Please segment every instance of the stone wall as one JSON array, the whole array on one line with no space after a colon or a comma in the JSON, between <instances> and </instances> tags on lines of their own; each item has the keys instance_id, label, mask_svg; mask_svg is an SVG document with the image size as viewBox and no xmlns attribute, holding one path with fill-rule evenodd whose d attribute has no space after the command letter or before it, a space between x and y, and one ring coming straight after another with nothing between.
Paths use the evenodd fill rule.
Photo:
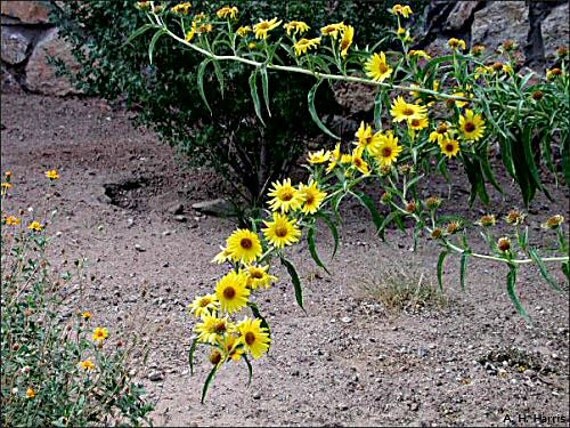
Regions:
<instances>
[{"instance_id":1,"label":"stone wall","mask_svg":"<svg viewBox=\"0 0 570 428\"><path fill-rule=\"evenodd\" d=\"M450 37L464 38L469 44L482 43L489 49L494 49L507 38L517 41L522 50L521 63L541 73L554 62L554 51L561 45L568 46L570 34L569 21L569 1L467 1L433 0L424 12L425 26L415 29L418 48L425 48L435 54L447 52L446 43ZM68 45L58 37L58 30L49 20L49 0L27 1L1 0L1 91L22 91L62 96L77 93L65 78L57 76L47 60L48 56L58 56L73 67L74 62Z\"/></svg>"},{"instance_id":2,"label":"stone wall","mask_svg":"<svg viewBox=\"0 0 570 428\"><path fill-rule=\"evenodd\" d=\"M69 47L63 40L59 38L57 29L49 20L50 3L46 1L31 1L1 0L0 4L1 18L1 88L2 92L22 91L60 96L64 96L78 93L65 77L57 77L54 69L48 62L48 56L58 57L72 66L76 66Z\"/></svg>"}]
</instances>

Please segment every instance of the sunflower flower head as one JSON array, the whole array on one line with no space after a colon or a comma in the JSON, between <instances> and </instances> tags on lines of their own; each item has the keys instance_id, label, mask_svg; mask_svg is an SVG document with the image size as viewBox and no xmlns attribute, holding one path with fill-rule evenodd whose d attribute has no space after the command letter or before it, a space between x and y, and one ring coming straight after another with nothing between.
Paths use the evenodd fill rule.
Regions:
<instances>
[{"instance_id":1,"label":"sunflower flower head","mask_svg":"<svg viewBox=\"0 0 570 428\"><path fill-rule=\"evenodd\" d=\"M240 335L240 338L246 349L252 355L254 359L258 359L268 352L271 341L269 334L269 330L265 327L261 327L261 319L258 318L254 319L247 317L237 325L237 329Z\"/></svg>"},{"instance_id":2,"label":"sunflower flower head","mask_svg":"<svg viewBox=\"0 0 570 428\"><path fill-rule=\"evenodd\" d=\"M449 158L455 157L460 151L460 144L456 139L448 138L440 141L439 144L441 153Z\"/></svg>"},{"instance_id":3,"label":"sunflower flower head","mask_svg":"<svg viewBox=\"0 0 570 428\"><path fill-rule=\"evenodd\" d=\"M40 222L36 221L32 221L28 226L27 228L32 231L36 232L40 232L42 231L44 227Z\"/></svg>"},{"instance_id":4,"label":"sunflower flower head","mask_svg":"<svg viewBox=\"0 0 570 428\"><path fill-rule=\"evenodd\" d=\"M395 100L390 111L391 115L394 117L394 121L399 122L405 120L410 120L414 118L418 118L419 119L425 117L427 114L427 107L416 104L411 104L406 102L402 96L398 96Z\"/></svg>"},{"instance_id":5,"label":"sunflower flower head","mask_svg":"<svg viewBox=\"0 0 570 428\"><path fill-rule=\"evenodd\" d=\"M58 171L56 169L52 169L45 172L45 176L49 179L52 180L56 180L60 178Z\"/></svg>"},{"instance_id":6,"label":"sunflower flower head","mask_svg":"<svg viewBox=\"0 0 570 428\"><path fill-rule=\"evenodd\" d=\"M272 183L272 187L268 195L273 198L269 201L269 205L272 211L280 210L282 213L286 213L290 211L294 211L300 208L302 204L302 198L299 194L298 190L291 184L291 178L283 179L282 183L276 182Z\"/></svg>"},{"instance_id":7,"label":"sunflower flower head","mask_svg":"<svg viewBox=\"0 0 570 428\"><path fill-rule=\"evenodd\" d=\"M305 22L301 21L291 21L283 25L283 27L286 31L289 36L293 35L302 34L308 31L310 28Z\"/></svg>"},{"instance_id":8,"label":"sunflower flower head","mask_svg":"<svg viewBox=\"0 0 570 428\"><path fill-rule=\"evenodd\" d=\"M342 58L347 57L348 51L353 42L354 34L354 27L349 25L345 25L342 31L342 36L340 44L340 48Z\"/></svg>"},{"instance_id":9,"label":"sunflower flower head","mask_svg":"<svg viewBox=\"0 0 570 428\"><path fill-rule=\"evenodd\" d=\"M21 219L15 216L11 215L6 217L5 216L4 223L8 226L19 226L21 223Z\"/></svg>"},{"instance_id":10,"label":"sunflower flower head","mask_svg":"<svg viewBox=\"0 0 570 428\"><path fill-rule=\"evenodd\" d=\"M201 317L201 322L196 324L194 331L198 334L197 339L198 341L206 343L214 344L227 333L231 333L235 331L235 325L229 321L227 316L221 318L214 315L206 314L206 313Z\"/></svg>"},{"instance_id":11,"label":"sunflower flower head","mask_svg":"<svg viewBox=\"0 0 570 428\"><path fill-rule=\"evenodd\" d=\"M556 215L552 216L546 220L547 221L540 226L545 229L557 229L563 224L565 219L562 215Z\"/></svg>"},{"instance_id":12,"label":"sunflower flower head","mask_svg":"<svg viewBox=\"0 0 570 428\"><path fill-rule=\"evenodd\" d=\"M220 305L221 310L230 314L237 312L247 305L250 291L247 287L247 276L242 272L231 271L218 281L215 294Z\"/></svg>"},{"instance_id":13,"label":"sunflower flower head","mask_svg":"<svg viewBox=\"0 0 570 428\"><path fill-rule=\"evenodd\" d=\"M341 23L330 24L325 26L320 29L323 36L328 36L335 40L338 38L339 34L341 34L344 29L345 25L343 22L339 22Z\"/></svg>"},{"instance_id":14,"label":"sunflower flower head","mask_svg":"<svg viewBox=\"0 0 570 428\"><path fill-rule=\"evenodd\" d=\"M321 164L327 162L329 159L330 154L329 152L325 152L324 150L325 149L314 152L310 152L307 159L310 164Z\"/></svg>"},{"instance_id":15,"label":"sunflower flower head","mask_svg":"<svg viewBox=\"0 0 570 428\"><path fill-rule=\"evenodd\" d=\"M295 56L300 56L306 53L310 49L315 49L319 46L321 39L320 37L316 38L310 39L303 38L296 42L295 42L293 46L295 51Z\"/></svg>"},{"instance_id":16,"label":"sunflower flower head","mask_svg":"<svg viewBox=\"0 0 570 428\"><path fill-rule=\"evenodd\" d=\"M268 242L276 248L284 248L284 247L298 242L301 236L301 232L297 225L296 221L289 219L286 215L275 212L273 214L272 221L263 221L266 226L262 231Z\"/></svg>"},{"instance_id":17,"label":"sunflower flower head","mask_svg":"<svg viewBox=\"0 0 570 428\"><path fill-rule=\"evenodd\" d=\"M448 45L452 50L457 51L462 50L462 51L466 50L466 44L464 40L455 38L450 38L448 41Z\"/></svg>"},{"instance_id":18,"label":"sunflower flower head","mask_svg":"<svg viewBox=\"0 0 570 428\"><path fill-rule=\"evenodd\" d=\"M409 18L409 16L413 14L412 10L409 5L404 5L396 4L391 8L391 12L392 14L401 16L405 18Z\"/></svg>"},{"instance_id":19,"label":"sunflower flower head","mask_svg":"<svg viewBox=\"0 0 570 428\"><path fill-rule=\"evenodd\" d=\"M251 32L252 32L252 30L251 26L240 26L236 31L237 35L243 38L244 37Z\"/></svg>"},{"instance_id":20,"label":"sunflower flower head","mask_svg":"<svg viewBox=\"0 0 570 428\"><path fill-rule=\"evenodd\" d=\"M301 208L301 211L306 214L315 214L318 210L323 201L327 195L325 191L320 190L316 182L312 181L307 185L301 184L299 187L299 192L303 200L303 204Z\"/></svg>"},{"instance_id":21,"label":"sunflower flower head","mask_svg":"<svg viewBox=\"0 0 570 428\"><path fill-rule=\"evenodd\" d=\"M247 229L238 229L229 236L226 242L226 246L233 261L240 261L243 263L250 263L262 255L262 248L259 236L255 233Z\"/></svg>"},{"instance_id":22,"label":"sunflower flower head","mask_svg":"<svg viewBox=\"0 0 570 428\"><path fill-rule=\"evenodd\" d=\"M268 36L268 33L276 28L281 25L282 21L277 19L278 18L274 18L270 20L262 20L258 23L253 26L253 30L257 39L261 39L266 40Z\"/></svg>"},{"instance_id":23,"label":"sunflower flower head","mask_svg":"<svg viewBox=\"0 0 570 428\"><path fill-rule=\"evenodd\" d=\"M92 336L93 340L100 343L107 339L109 335L108 330L107 328L101 327L97 327L93 332Z\"/></svg>"},{"instance_id":24,"label":"sunflower flower head","mask_svg":"<svg viewBox=\"0 0 570 428\"><path fill-rule=\"evenodd\" d=\"M462 135L465 140L477 141L483 137L485 129L485 122L480 114L475 114L471 109L466 109L465 114L459 117L459 129Z\"/></svg>"},{"instance_id":25,"label":"sunflower flower head","mask_svg":"<svg viewBox=\"0 0 570 428\"><path fill-rule=\"evenodd\" d=\"M96 366L95 365L91 360L87 359L87 360L82 361L78 364L81 369L87 371L92 371L94 370Z\"/></svg>"},{"instance_id":26,"label":"sunflower flower head","mask_svg":"<svg viewBox=\"0 0 570 428\"><path fill-rule=\"evenodd\" d=\"M219 302L215 294L208 294L201 296L197 296L194 300L189 306L191 313L197 317L201 317L205 315L213 315L218 311L219 307Z\"/></svg>"},{"instance_id":27,"label":"sunflower flower head","mask_svg":"<svg viewBox=\"0 0 570 428\"><path fill-rule=\"evenodd\" d=\"M386 57L384 51L379 53L375 53L366 61L365 67L366 75L372 79L372 80L381 82L388 78L391 74L393 70L387 62Z\"/></svg>"},{"instance_id":28,"label":"sunflower flower head","mask_svg":"<svg viewBox=\"0 0 570 428\"><path fill-rule=\"evenodd\" d=\"M398 143L398 138L393 136L393 134L389 133L384 136L379 144L375 147L371 153L374 157L376 161L381 168L390 168L397 159L403 149Z\"/></svg>"},{"instance_id":29,"label":"sunflower flower head","mask_svg":"<svg viewBox=\"0 0 570 428\"><path fill-rule=\"evenodd\" d=\"M232 7L228 6L224 6L216 12L216 14L219 18L224 19L229 17L232 19L236 19L237 17L238 12L238 8L234 6Z\"/></svg>"},{"instance_id":30,"label":"sunflower flower head","mask_svg":"<svg viewBox=\"0 0 570 428\"><path fill-rule=\"evenodd\" d=\"M273 282L277 282L277 277L273 276L268 273L269 265L261 266L251 265L245 267L244 271L247 277L247 286L253 290L260 288L269 288Z\"/></svg>"}]
</instances>

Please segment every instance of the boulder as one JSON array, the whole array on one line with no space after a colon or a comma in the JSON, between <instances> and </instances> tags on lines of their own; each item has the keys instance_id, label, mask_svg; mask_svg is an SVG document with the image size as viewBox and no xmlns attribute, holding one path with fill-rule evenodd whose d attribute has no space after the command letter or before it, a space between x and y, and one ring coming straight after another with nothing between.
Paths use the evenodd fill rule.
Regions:
<instances>
[{"instance_id":1,"label":"boulder","mask_svg":"<svg viewBox=\"0 0 570 428\"><path fill-rule=\"evenodd\" d=\"M50 6L48 1L31 1L9 0L2 0L0 3L0 10L2 15L5 15L11 18L18 19L21 23L30 24L49 23L49 18Z\"/></svg>"},{"instance_id":2,"label":"boulder","mask_svg":"<svg viewBox=\"0 0 570 428\"><path fill-rule=\"evenodd\" d=\"M474 13L474 19L472 27L472 44L480 43L486 46L489 51L496 49L501 43L508 39L514 40L521 47L525 46L530 27L528 7L526 2L518 1L514 1L502 2L495 1L491 2L487 2L487 6Z\"/></svg>"},{"instance_id":3,"label":"boulder","mask_svg":"<svg viewBox=\"0 0 570 428\"><path fill-rule=\"evenodd\" d=\"M472 18L475 10L483 1L463 1L456 4L448 16L445 28L446 31L455 31L460 30L467 25Z\"/></svg>"},{"instance_id":4,"label":"boulder","mask_svg":"<svg viewBox=\"0 0 570 428\"><path fill-rule=\"evenodd\" d=\"M77 70L79 66L71 54L71 48L63 39L59 38L57 29L53 28L48 30L44 38L37 43L33 52L26 66L26 79L25 86L30 91L48 95L63 96L80 93L73 87L69 79L64 76L57 77L55 67L48 63L48 57L55 57L60 59L69 65L72 70Z\"/></svg>"},{"instance_id":5,"label":"boulder","mask_svg":"<svg viewBox=\"0 0 570 428\"><path fill-rule=\"evenodd\" d=\"M1 60L12 65L20 64L26 59L31 42L30 38L13 28L3 26L1 30Z\"/></svg>"},{"instance_id":6,"label":"boulder","mask_svg":"<svg viewBox=\"0 0 570 428\"><path fill-rule=\"evenodd\" d=\"M6 67L5 67L3 63L0 67L0 91L3 93L22 93L21 87L16 79Z\"/></svg>"},{"instance_id":7,"label":"boulder","mask_svg":"<svg viewBox=\"0 0 570 428\"><path fill-rule=\"evenodd\" d=\"M544 47L545 58L548 63L552 63L556 58L555 54L558 47L563 46L568 47L568 42L570 38L570 25L568 19L570 13L568 1L564 4L553 8L541 23L542 35Z\"/></svg>"},{"instance_id":8,"label":"boulder","mask_svg":"<svg viewBox=\"0 0 570 428\"><path fill-rule=\"evenodd\" d=\"M213 200L200 202L192 204L192 208L197 211L204 214L217 217L231 217L237 215L236 210L234 205L230 202L222 198Z\"/></svg>"}]
</instances>

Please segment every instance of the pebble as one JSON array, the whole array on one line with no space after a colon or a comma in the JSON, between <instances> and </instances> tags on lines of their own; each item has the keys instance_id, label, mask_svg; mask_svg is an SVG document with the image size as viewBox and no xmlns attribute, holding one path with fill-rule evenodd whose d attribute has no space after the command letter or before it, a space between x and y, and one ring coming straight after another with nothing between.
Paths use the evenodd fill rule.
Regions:
<instances>
[{"instance_id":1,"label":"pebble","mask_svg":"<svg viewBox=\"0 0 570 428\"><path fill-rule=\"evenodd\" d=\"M345 316L347 317L344 317L340 320L344 323L350 323L352 321L351 317Z\"/></svg>"},{"instance_id":2,"label":"pebble","mask_svg":"<svg viewBox=\"0 0 570 428\"><path fill-rule=\"evenodd\" d=\"M164 375L159 371L153 371L149 373L148 378L149 380L154 381L160 381L164 379Z\"/></svg>"},{"instance_id":3,"label":"pebble","mask_svg":"<svg viewBox=\"0 0 570 428\"><path fill-rule=\"evenodd\" d=\"M135 244L134 248L136 248L134 249L140 252L145 252L146 250L145 248L138 244Z\"/></svg>"},{"instance_id":4,"label":"pebble","mask_svg":"<svg viewBox=\"0 0 570 428\"><path fill-rule=\"evenodd\" d=\"M256 392L252 395L253 400L254 399L256 399L256 400L261 398L261 395L259 391L258 391Z\"/></svg>"},{"instance_id":5,"label":"pebble","mask_svg":"<svg viewBox=\"0 0 570 428\"><path fill-rule=\"evenodd\" d=\"M174 218L176 221L183 222L187 222L187 220L188 220L186 216L182 215L175 215Z\"/></svg>"}]
</instances>

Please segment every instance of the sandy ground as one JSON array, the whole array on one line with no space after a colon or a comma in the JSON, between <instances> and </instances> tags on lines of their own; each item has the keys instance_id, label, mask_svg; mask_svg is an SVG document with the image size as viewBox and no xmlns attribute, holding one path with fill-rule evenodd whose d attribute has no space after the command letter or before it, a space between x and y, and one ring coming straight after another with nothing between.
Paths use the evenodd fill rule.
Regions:
<instances>
[{"instance_id":1,"label":"sandy ground","mask_svg":"<svg viewBox=\"0 0 570 428\"><path fill-rule=\"evenodd\" d=\"M280 283L256 298L273 329L273 345L267 358L255 362L253 384L248 388L246 365L229 364L219 373L204 405L200 404L201 387L210 368L205 355L198 353L197 373L190 377L187 360L193 320L186 314L186 307L195 295L211 291L224 270L209 262L235 226L232 220L203 216L191 209L192 203L223 196L223 187L211 171L183 169L171 148L159 143L154 133L133 129L125 112L114 111L98 100L56 99L27 95L2 95L1 171L13 170L15 185L10 203L20 207L34 206L37 213L48 207L59 211L48 226L55 265L65 269L77 258L86 258L85 281L72 283L69 310L90 309L98 323L108 326L114 337L128 339L138 335L144 343L134 357L133 366L155 404L154 423L159 426L569 426L569 331L568 292L558 293L547 287L533 266L521 270L519 291L534 323L530 326L516 313L506 294L505 267L474 261L469 270L467 291L459 288L459 257L449 257L445 271L446 296L435 300L443 305L411 305L399 312L383 305L377 297L383 283L395 281L436 285L437 246L425 240L417 252L410 252L411 240L407 234L390 229L386 244L375 237L369 215L351 203L346 204L341 246L334 260L328 261L331 277L312 263L305 243L290 250L305 286L306 314L296 305L289 277L279 268ZM568 190L555 190L555 203L539 196L530 208L529 223L537 225L550 214L568 212ZM487 210L476 204L471 210L466 205L464 180L455 184L453 206L475 219ZM333 242L325 229L319 236L320 253L328 260ZM57 167L62 177L55 187L46 187L43 171ZM504 215L517 199L515 195L493 201L498 214ZM141 357L145 349L150 350L146 365ZM567 289L559 272L554 273Z\"/></svg>"}]
</instances>

